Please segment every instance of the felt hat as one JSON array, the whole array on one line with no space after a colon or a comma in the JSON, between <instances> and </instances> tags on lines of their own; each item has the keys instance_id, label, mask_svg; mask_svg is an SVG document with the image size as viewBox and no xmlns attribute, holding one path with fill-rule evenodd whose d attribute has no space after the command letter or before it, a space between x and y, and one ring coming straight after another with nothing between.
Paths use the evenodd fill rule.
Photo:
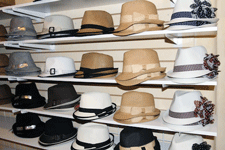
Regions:
<instances>
[{"instance_id":1,"label":"felt hat","mask_svg":"<svg viewBox=\"0 0 225 150\"><path fill-rule=\"evenodd\" d=\"M75 138L77 134L77 129L73 127L72 121L68 119L62 118L51 118L53 119L49 119L45 124L45 128L44 132L39 138L38 143L43 146L49 146L58 144L66 142Z\"/></svg>"},{"instance_id":2,"label":"felt hat","mask_svg":"<svg viewBox=\"0 0 225 150\"><path fill-rule=\"evenodd\" d=\"M160 147L159 140L158 142L157 137L154 136L151 129L138 128L130 127L126 127L121 131L120 136L120 141L116 146L114 149L115 150L158 150L162 149Z\"/></svg>"},{"instance_id":3,"label":"felt hat","mask_svg":"<svg viewBox=\"0 0 225 150\"><path fill-rule=\"evenodd\" d=\"M46 62L44 72L43 72L38 76L41 77L53 77L58 76L73 75L76 71L74 61L72 58L67 57L63 57L59 56L61 57L48 57L46 60Z\"/></svg>"},{"instance_id":4,"label":"felt hat","mask_svg":"<svg viewBox=\"0 0 225 150\"><path fill-rule=\"evenodd\" d=\"M86 11L85 12L82 21L81 29L77 32L77 35L91 35L112 33L114 30L114 25L112 17L108 12L101 10L88 10Z\"/></svg>"},{"instance_id":5,"label":"felt hat","mask_svg":"<svg viewBox=\"0 0 225 150\"><path fill-rule=\"evenodd\" d=\"M116 111L116 104L112 103L110 95L108 93L94 92L88 92L81 95L80 106L78 110L74 112L73 116L75 119L84 120L93 120L109 116L110 115Z\"/></svg>"},{"instance_id":6,"label":"felt hat","mask_svg":"<svg viewBox=\"0 0 225 150\"><path fill-rule=\"evenodd\" d=\"M114 115L113 119L118 122L128 124L145 122L154 120L158 118L160 113L160 110L156 108L155 109L155 104L153 95L149 93L132 91L133 92L127 92L122 95L121 105L119 111L118 109Z\"/></svg>"},{"instance_id":7,"label":"felt hat","mask_svg":"<svg viewBox=\"0 0 225 150\"><path fill-rule=\"evenodd\" d=\"M4 26L2 25L0 25L0 41L6 41L6 36L7 32Z\"/></svg>"},{"instance_id":8,"label":"felt hat","mask_svg":"<svg viewBox=\"0 0 225 150\"><path fill-rule=\"evenodd\" d=\"M37 34L34 28L32 21L29 17L15 17L11 19L10 24L10 28L7 40L10 41L20 41L24 40L37 39Z\"/></svg>"},{"instance_id":9,"label":"felt hat","mask_svg":"<svg viewBox=\"0 0 225 150\"><path fill-rule=\"evenodd\" d=\"M37 114L30 113L27 113L23 114L17 114L16 118L16 122L17 123L13 124L12 130L13 128L13 133L19 137L28 138L32 138L39 137L44 131L45 124L40 119Z\"/></svg>"},{"instance_id":10,"label":"felt hat","mask_svg":"<svg viewBox=\"0 0 225 150\"><path fill-rule=\"evenodd\" d=\"M16 98L12 99L12 106L16 108L27 109L32 108L36 108L46 105L45 98L41 96L37 88L35 83L31 83L27 82L29 83L18 84L16 87L16 92L15 97Z\"/></svg>"},{"instance_id":11,"label":"felt hat","mask_svg":"<svg viewBox=\"0 0 225 150\"><path fill-rule=\"evenodd\" d=\"M133 0L135 1L130 1L123 4L122 6L121 13L120 24L118 28L114 30L116 31L112 34L121 36L126 35L143 32L144 31L159 30L163 29L163 25L164 21L158 19L158 15L156 7L152 2L144 0Z\"/></svg>"},{"instance_id":12,"label":"felt hat","mask_svg":"<svg viewBox=\"0 0 225 150\"><path fill-rule=\"evenodd\" d=\"M9 64L9 60L8 56L4 54L0 54L0 75L5 75L5 66L6 68Z\"/></svg>"},{"instance_id":13,"label":"felt hat","mask_svg":"<svg viewBox=\"0 0 225 150\"><path fill-rule=\"evenodd\" d=\"M36 76L40 74L41 70L40 68L36 66L32 57L30 53L31 52L14 52L10 54L9 59L9 64L6 68L5 66L6 73L7 75L18 76L27 76L32 75Z\"/></svg>"},{"instance_id":14,"label":"felt hat","mask_svg":"<svg viewBox=\"0 0 225 150\"><path fill-rule=\"evenodd\" d=\"M11 103L11 99L15 97L14 96L11 92L11 91L10 87L6 84L2 84L4 85L0 85L0 105L7 104L7 103Z\"/></svg>"},{"instance_id":15,"label":"felt hat","mask_svg":"<svg viewBox=\"0 0 225 150\"><path fill-rule=\"evenodd\" d=\"M52 38L63 37L74 36L78 30L76 29L74 29L74 24L72 18L69 17L64 15L51 15L44 18L44 22L42 32L38 37L39 39Z\"/></svg>"},{"instance_id":16,"label":"felt hat","mask_svg":"<svg viewBox=\"0 0 225 150\"><path fill-rule=\"evenodd\" d=\"M105 54L92 52L93 53L87 53L82 55L80 70L77 72L76 72L74 77L77 78L104 78L116 76L116 75L118 72L118 68L114 68L113 59L113 57Z\"/></svg>"},{"instance_id":17,"label":"felt hat","mask_svg":"<svg viewBox=\"0 0 225 150\"><path fill-rule=\"evenodd\" d=\"M75 140L71 146L71 150L91 150L95 149L102 150L113 150L114 138L113 134L110 134L107 125L94 123L87 123L82 125L78 128L77 135L77 136Z\"/></svg>"},{"instance_id":18,"label":"felt hat","mask_svg":"<svg viewBox=\"0 0 225 150\"><path fill-rule=\"evenodd\" d=\"M166 68L164 67L160 67L160 64L157 52L151 49L139 49L137 50L131 50L127 52L124 53L123 64L123 70L121 74L120 74L115 78L118 83L122 85L127 86L135 85L148 80L154 80L159 79L165 77L166 74L164 73Z\"/></svg>"},{"instance_id":19,"label":"felt hat","mask_svg":"<svg viewBox=\"0 0 225 150\"><path fill-rule=\"evenodd\" d=\"M179 150L184 148L185 146L185 150L198 150L200 149L200 145L202 145L201 149L208 150L210 150L211 146L206 144L206 142L203 142L203 140L202 136L196 135L192 135L175 133L175 134L171 143L169 150Z\"/></svg>"},{"instance_id":20,"label":"felt hat","mask_svg":"<svg viewBox=\"0 0 225 150\"><path fill-rule=\"evenodd\" d=\"M44 109L62 109L73 108L75 104L79 102L80 98L81 95L78 95L72 84L60 84L53 86L49 88L48 89L48 102L44 107Z\"/></svg>"}]
</instances>

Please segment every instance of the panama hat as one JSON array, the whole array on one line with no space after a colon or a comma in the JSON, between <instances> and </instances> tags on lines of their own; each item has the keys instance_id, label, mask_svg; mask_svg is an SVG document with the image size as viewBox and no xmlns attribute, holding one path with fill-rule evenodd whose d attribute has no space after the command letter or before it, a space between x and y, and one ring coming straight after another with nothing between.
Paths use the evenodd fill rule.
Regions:
<instances>
[{"instance_id":1,"label":"panama hat","mask_svg":"<svg viewBox=\"0 0 225 150\"><path fill-rule=\"evenodd\" d=\"M2 84L4 85L0 85L0 105L7 104L7 103L11 103L11 99L15 98L14 97L14 96L11 92L11 91L10 87L6 84Z\"/></svg>"},{"instance_id":2,"label":"panama hat","mask_svg":"<svg viewBox=\"0 0 225 150\"><path fill-rule=\"evenodd\" d=\"M162 149L160 147L159 140L158 142L157 137L154 136L151 129L147 129L131 127L126 127L121 131L120 136L120 143L118 143L114 149L115 150L158 150Z\"/></svg>"},{"instance_id":3,"label":"panama hat","mask_svg":"<svg viewBox=\"0 0 225 150\"><path fill-rule=\"evenodd\" d=\"M131 50L127 52L124 53L123 64L123 70L121 74L120 74L115 78L118 83L122 85L128 86L138 84L147 80L152 80L159 79L165 77L165 73L164 72L166 68L164 67L160 67L159 59L158 56L157 52L151 49L140 49L136 50Z\"/></svg>"},{"instance_id":4,"label":"panama hat","mask_svg":"<svg viewBox=\"0 0 225 150\"><path fill-rule=\"evenodd\" d=\"M5 66L6 68L9 64L9 60L8 56L4 54L0 54L0 75L5 75Z\"/></svg>"},{"instance_id":5,"label":"panama hat","mask_svg":"<svg viewBox=\"0 0 225 150\"><path fill-rule=\"evenodd\" d=\"M74 61L72 58L67 57L63 57L59 56L61 57L49 57L46 59L46 63L45 67L44 72L39 75L39 77L53 77L58 76L73 75L76 71Z\"/></svg>"},{"instance_id":6,"label":"panama hat","mask_svg":"<svg viewBox=\"0 0 225 150\"><path fill-rule=\"evenodd\" d=\"M118 68L114 68L113 59L113 57L105 54L92 52L93 53L87 53L82 55L80 70L77 72L75 74L74 78L104 78L116 76L116 75L118 72Z\"/></svg>"},{"instance_id":7,"label":"panama hat","mask_svg":"<svg viewBox=\"0 0 225 150\"><path fill-rule=\"evenodd\" d=\"M87 123L82 125L78 128L77 135L77 136L75 140L71 146L71 150L95 150L93 149L100 150L113 150L114 144L114 138L113 134L109 133L109 131L107 125L94 123Z\"/></svg>"},{"instance_id":8,"label":"panama hat","mask_svg":"<svg viewBox=\"0 0 225 150\"><path fill-rule=\"evenodd\" d=\"M89 11L85 11L82 21L81 29L77 32L77 35L91 35L112 33L114 30L114 25L112 17L108 12L101 10L87 10Z\"/></svg>"},{"instance_id":9,"label":"panama hat","mask_svg":"<svg viewBox=\"0 0 225 150\"><path fill-rule=\"evenodd\" d=\"M134 91L130 92L127 92L122 95L121 105L119 111L118 109L114 115L113 119L118 122L127 124L145 122L150 121L158 118L160 113L160 110L156 108L155 109L155 104L153 95L149 93L139 92Z\"/></svg>"},{"instance_id":10,"label":"panama hat","mask_svg":"<svg viewBox=\"0 0 225 150\"><path fill-rule=\"evenodd\" d=\"M7 32L4 26L2 25L0 25L0 41L6 41L6 36Z\"/></svg>"},{"instance_id":11,"label":"panama hat","mask_svg":"<svg viewBox=\"0 0 225 150\"><path fill-rule=\"evenodd\" d=\"M196 149L200 144L204 145L204 147L200 147L205 150L210 150L211 146L206 144L201 144L203 143L203 139L202 136L196 135L192 135L176 133L173 137L169 150L179 150L184 148L185 146L185 150L198 150L200 149Z\"/></svg>"},{"instance_id":12,"label":"panama hat","mask_svg":"<svg viewBox=\"0 0 225 150\"><path fill-rule=\"evenodd\" d=\"M47 38L52 38L63 37L74 36L78 30L76 29L74 29L74 25L73 21L70 17L63 15L51 15L44 18L44 22L42 32L39 36L38 34L38 38L42 39Z\"/></svg>"},{"instance_id":13,"label":"panama hat","mask_svg":"<svg viewBox=\"0 0 225 150\"><path fill-rule=\"evenodd\" d=\"M143 32L144 31L155 30L159 30L163 29L163 23L165 22L160 20L159 21L156 7L152 2L144 0L136 0L128 2L127 2L122 5L121 16L120 20L120 24L118 28L116 29L115 30L113 34L116 35L123 36L121 35L126 35Z\"/></svg>"}]
</instances>

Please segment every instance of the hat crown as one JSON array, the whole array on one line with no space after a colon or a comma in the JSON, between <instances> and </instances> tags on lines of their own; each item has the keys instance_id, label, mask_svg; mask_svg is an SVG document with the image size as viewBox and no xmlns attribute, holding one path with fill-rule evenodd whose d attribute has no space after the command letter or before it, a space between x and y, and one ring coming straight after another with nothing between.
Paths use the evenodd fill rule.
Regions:
<instances>
[{"instance_id":1,"label":"hat crown","mask_svg":"<svg viewBox=\"0 0 225 150\"><path fill-rule=\"evenodd\" d=\"M2 84L4 85L0 85L0 100L3 99L4 99L12 97L11 89L10 88L7 84Z\"/></svg>"},{"instance_id":2,"label":"hat crown","mask_svg":"<svg viewBox=\"0 0 225 150\"><path fill-rule=\"evenodd\" d=\"M25 83L23 84L18 84L16 87L16 96L28 95L32 96L32 99L41 97L41 96L37 88L35 83Z\"/></svg>"},{"instance_id":3,"label":"hat crown","mask_svg":"<svg viewBox=\"0 0 225 150\"><path fill-rule=\"evenodd\" d=\"M113 57L105 54L97 53L85 53L87 54L83 54L82 57L81 63L81 67L86 68L92 69L107 68L113 68L114 64L113 66Z\"/></svg>"},{"instance_id":4,"label":"hat crown","mask_svg":"<svg viewBox=\"0 0 225 150\"><path fill-rule=\"evenodd\" d=\"M0 54L0 67L5 67L9 65L9 60L8 56L4 54Z\"/></svg>"},{"instance_id":5,"label":"hat crown","mask_svg":"<svg viewBox=\"0 0 225 150\"><path fill-rule=\"evenodd\" d=\"M108 93L94 92L87 92L89 93L85 93L81 95L80 106L82 108L86 108L99 109L103 109L108 107L112 105L112 103L110 95Z\"/></svg>"},{"instance_id":6,"label":"hat crown","mask_svg":"<svg viewBox=\"0 0 225 150\"><path fill-rule=\"evenodd\" d=\"M24 114L17 114L16 119L17 126L33 125L37 125L37 124L41 123L41 121L37 114L30 113L26 113Z\"/></svg>"}]
</instances>

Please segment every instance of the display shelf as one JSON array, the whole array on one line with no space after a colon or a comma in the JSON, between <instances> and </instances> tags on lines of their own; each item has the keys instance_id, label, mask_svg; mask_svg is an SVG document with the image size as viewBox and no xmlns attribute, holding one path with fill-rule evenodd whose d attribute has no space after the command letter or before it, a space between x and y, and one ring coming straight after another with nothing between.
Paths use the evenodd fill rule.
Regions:
<instances>
[{"instance_id":1,"label":"display shelf","mask_svg":"<svg viewBox=\"0 0 225 150\"><path fill-rule=\"evenodd\" d=\"M82 83L100 83L113 84L117 84L115 77L107 78L95 79L91 79L73 78L73 76L65 77L52 77L44 78L32 76L16 77L12 76L0 75L0 79L7 79L10 81L30 81L28 80L37 81L47 81L64 82ZM161 85L164 87L170 85L193 85L210 86L215 86L217 85L217 81L218 80L214 79L201 83L193 84L195 83L190 84L186 84L176 83L170 80L170 79L166 77L161 79L155 80L149 80L142 83L140 84L145 85Z\"/></svg>"},{"instance_id":2,"label":"display shelf","mask_svg":"<svg viewBox=\"0 0 225 150\"><path fill-rule=\"evenodd\" d=\"M159 117L155 120L149 122L136 124L122 124L114 121L113 119L113 115L100 119L94 120L94 122L110 124L114 125L129 126L137 127L142 128L149 128L151 129L169 131L176 132L176 131L169 128L167 126L162 119L163 113L166 111L162 111ZM21 111L26 112L29 112L43 115L52 116L62 117L66 118L73 119L72 115L74 111L75 110L64 111L48 110L44 110L43 107L39 107L41 108L29 109L24 109ZM203 135L212 136L217 136L217 121L214 122L216 123L208 125L202 129L190 132L185 132L188 133ZM7 104L3 105L0 105L0 109L3 110L13 111L15 112L20 111L22 110L20 109L13 108L11 104ZM216 118L215 116L214 118Z\"/></svg>"}]
</instances>

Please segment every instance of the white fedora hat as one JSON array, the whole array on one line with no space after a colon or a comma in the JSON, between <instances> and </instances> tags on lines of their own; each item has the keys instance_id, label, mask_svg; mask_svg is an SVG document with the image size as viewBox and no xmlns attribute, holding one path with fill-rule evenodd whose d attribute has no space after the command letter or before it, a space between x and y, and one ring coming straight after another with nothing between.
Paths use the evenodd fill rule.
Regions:
<instances>
[{"instance_id":1,"label":"white fedora hat","mask_svg":"<svg viewBox=\"0 0 225 150\"><path fill-rule=\"evenodd\" d=\"M80 106L78 110L73 113L73 117L76 119L83 120L92 120L97 119L108 116L115 112L116 110L116 104L112 103L110 95L108 93L94 92L88 92L81 95Z\"/></svg>"},{"instance_id":2,"label":"white fedora hat","mask_svg":"<svg viewBox=\"0 0 225 150\"><path fill-rule=\"evenodd\" d=\"M210 79L205 76L198 77L194 78L176 78L168 77L168 76L164 78L167 79L173 82L181 84L197 84L212 80L213 79ZM172 71L168 72L169 73Z\"/></svg>"},{"instance_id":3,"label":"white fedora hat","mask_svg":"<svg viewBox=\"0 0 225 150\"><path fill-rule=\"evenodd\" d=\"M77 135L76 139L75 140L71 146L71 150L92 150L96 149L101 150L113 150L114 146L114 137L111 133L110 135L107 125L94 123L87 123L83 125L82 125L78 128Z\"/></svg>"},{"instance_id":4,"label":"white fedora hat","mask_svg":"<svg viewBox=\"0 0 225 150\"><path fill-rule=\"evenodd\" d=\"M45 68L43 73L38 76L41 77L50 77L66 75L74 74L76 71L74 61L72 58L66 57L49 57L46 59L46 63Z\"/></svg>"},{"instance_id":5,"label":"white fedora hat","mask_svg":"<svg viewBox=\"0 0 225 150\"><path fill-rule=\"evenodd\" d=\"M210 0L177 0L173 13L171 17L171 21L165 24L172 24L181 22L194 21L204 21L212 23L214 23L218 22L219 19L215 17L217 16L215 14L216 9L211 7L211 4Z\"/></svg>"}]
</instances>

